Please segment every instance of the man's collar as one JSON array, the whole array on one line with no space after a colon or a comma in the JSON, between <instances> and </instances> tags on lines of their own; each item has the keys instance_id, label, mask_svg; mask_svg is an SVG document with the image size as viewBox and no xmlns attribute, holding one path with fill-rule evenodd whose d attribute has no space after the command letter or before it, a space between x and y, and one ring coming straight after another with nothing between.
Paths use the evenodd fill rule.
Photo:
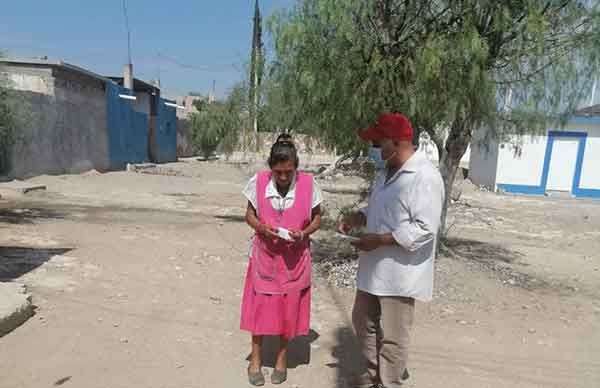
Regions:
<instances>
[{"instance_id":1,"label":"man's collar","mask_svg":"<svg viewBox=\"0 0 600 388\"><path fill-rule=\"evenodd\" d=\"M390 183L395 180L398 176L404 172L408 172L413 173L418 171L423 162L427 160L424 154L419 152L415 152L402 166L400 169L398 169L390 179L386 179L385 183ZM387 178L388 169L386 169L384 176Z\"/></svg>"}]
</instances>

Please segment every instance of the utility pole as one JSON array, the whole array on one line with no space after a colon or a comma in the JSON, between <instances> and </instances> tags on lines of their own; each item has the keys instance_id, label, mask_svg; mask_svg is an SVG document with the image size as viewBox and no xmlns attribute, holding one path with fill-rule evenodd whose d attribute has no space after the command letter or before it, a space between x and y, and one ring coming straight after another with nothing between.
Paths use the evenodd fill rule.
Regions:
<instances>
[{"instance_id":1,"label":"utility pole","mask_svg":"<svg viewBox=\"0 0 600 388\"><path fill-rule=\"evenodd\" d=\"M128 15L127 11L126 0L122 1L123 8L123 12L125 20L125 25L127 32L127 39L128 59L128 63L124 67L124 72L123 76L124 80L123 82L125 88L132 90L135 89L133 85L134 81L133 69L131 53L131 37L129 23Z\"/></svg>"},{"instance_id":2,"label":"utility pole","mask_svg":"<svg viewBox=\"0 0 600 388\"><path fill-rule=\"evenodd\" d=\"M253 23L253 32L251 57L250 80L250 89L249 98L251 107L250 110L254 139L254 150L258 151L259 146L258 123L258 114L260 95L260 88L263 66L263 55L262 32L260 8L258 0L255 0L255 9Z\"/></svg>"}]
</instances>

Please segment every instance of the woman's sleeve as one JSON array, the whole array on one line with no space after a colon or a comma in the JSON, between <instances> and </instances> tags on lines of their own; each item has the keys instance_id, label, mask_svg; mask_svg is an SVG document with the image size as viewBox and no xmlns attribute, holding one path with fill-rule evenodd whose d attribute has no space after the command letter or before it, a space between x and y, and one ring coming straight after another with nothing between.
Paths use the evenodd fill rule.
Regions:
<instances>
[{"instance_id":1,"label":"woman's sleeve","mask_svg":"<svg viewBox=\"0 0 600 388\"><path fill-rule=\"evenodd\" d=\"M254 175L248 182L242 193L247 200L252 204L255 209L257 209L257 204L256 185L257 175Z\"/></svg>"}]
</instances>

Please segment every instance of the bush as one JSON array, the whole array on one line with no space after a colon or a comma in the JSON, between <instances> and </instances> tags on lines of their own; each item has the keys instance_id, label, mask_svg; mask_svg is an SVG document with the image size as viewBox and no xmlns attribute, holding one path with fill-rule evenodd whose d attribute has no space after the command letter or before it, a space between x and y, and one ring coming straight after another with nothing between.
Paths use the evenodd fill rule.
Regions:
<instances>
[{"instance_id":1,"label":"bush","mask_svg":"<svg viewBox=\"0 0 600 388\"><path fill-rule=\"evenodd\" d=\"M215 154L217 150L227 153L233 152L239 141L239 134L245 123L244 119L247 115L247 111L244 107L244 93L242 87L235 87L224 102L216 102L209 104L202 100L197 102L196 105L198 112L193 114L191 118L192 140L194 151L207 158Z\"/></svg>"}]
</instances>

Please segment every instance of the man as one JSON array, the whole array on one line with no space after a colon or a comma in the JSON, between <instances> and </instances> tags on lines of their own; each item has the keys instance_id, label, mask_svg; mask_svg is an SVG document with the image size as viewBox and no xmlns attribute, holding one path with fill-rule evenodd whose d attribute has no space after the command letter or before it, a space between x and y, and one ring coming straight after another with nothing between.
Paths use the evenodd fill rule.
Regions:
<instances>
[{"instance_id":1,"label":"man","mask_svg":"<svg viewBox=\"0 0 600 388\"><path fill-rule=\"evenodd\" d=\"M361 251L357 279L357 290L353 312L353 323L368 371L356 383L373 387L398 388L409 375L406 370L410 329L413 321L415 300L428 301L432 299L435 251L444 195L443 181L436 167L429 162L423 154L416 152L413 143L413 129L409 120L400 113L386 113L379 116L378 122L358 134L362 139L380 145L381 157L385 162L385 169L378 174L372 189L367 207L346 217L339 228L341 233L348 233L351 229L366 226L367 231L354 245Z\"/></svg>"}]
</instances>

